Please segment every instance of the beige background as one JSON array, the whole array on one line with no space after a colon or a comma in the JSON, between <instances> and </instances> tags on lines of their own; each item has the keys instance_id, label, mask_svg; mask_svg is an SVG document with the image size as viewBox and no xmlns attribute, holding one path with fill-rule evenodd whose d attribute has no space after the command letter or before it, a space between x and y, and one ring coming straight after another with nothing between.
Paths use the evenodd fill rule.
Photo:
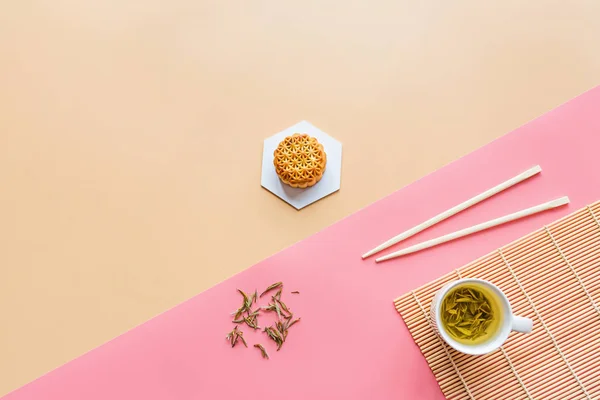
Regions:
<instances>
[{"instance_id":1,"label":"beige background","mask_svg":"<svg viewBox=\"0 0 600 400\"><path fill-rule=\"evenodd\" d=\"M0 27L0 394L6 393L245 268L474 149L599 83L600 55L599 1L441 1L225 0L5 0L1 2ZM344 143L342 191L299 212L259 187L262 139L304 118Z\"/></svg>"}]
</instances>

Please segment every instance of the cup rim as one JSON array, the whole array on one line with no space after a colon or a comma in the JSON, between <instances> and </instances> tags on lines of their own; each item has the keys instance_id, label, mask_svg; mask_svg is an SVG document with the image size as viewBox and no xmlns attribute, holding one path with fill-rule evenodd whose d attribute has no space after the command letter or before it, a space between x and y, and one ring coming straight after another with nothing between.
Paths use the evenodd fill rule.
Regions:
<instances>
[{"instance_id":1,"label":"cup rim","mask_svg":"<svg viewBox=\"0 0 600 400\"><path fill-rule=\"evenodd\" d=\"M438 293L439 297L435 304L434 314L435 322L438 327L438 332L444 342L454 349L462 353L470 355L482 355L491 353L501 347L507 339L511 331L513 315L511 306L509 301L505 294L495 285L488 281L476 278L461 278L461 279L451 282L443 286ZM458 285L471 282L479 283L488 287L497 293L507 311L501 331L492 342L498 343L494 347L486 346L485 342L479 345L472 346L464 345L453 339L445 332L442 325L440 308L444 297L451 290Z\"/></svg>"}]
</instances>

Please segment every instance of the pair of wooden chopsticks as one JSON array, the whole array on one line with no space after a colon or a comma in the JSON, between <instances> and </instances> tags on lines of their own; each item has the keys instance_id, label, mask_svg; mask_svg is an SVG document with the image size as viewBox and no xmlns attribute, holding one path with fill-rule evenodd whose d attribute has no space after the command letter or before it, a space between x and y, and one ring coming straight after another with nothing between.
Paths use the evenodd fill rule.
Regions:
<instances>
[{"instance_id":1,"label":"pair of wooden chopsticks","mask_svg":"<svg viewBox=\"0 0 600 400\"><path fill-rule=\"evenodd\" d=\"M462 203L455 206L412 228L392 238L364 254L362 257L364 259L414 235L464 210L541 172L541 167L538 165ZM384 261L431 247L512 221L561 206L569 203L569 198L565 196L554 200L495 219L461 230L400 250L378 258L377 257L376 262Z\"/></svg>"}]
</instances>

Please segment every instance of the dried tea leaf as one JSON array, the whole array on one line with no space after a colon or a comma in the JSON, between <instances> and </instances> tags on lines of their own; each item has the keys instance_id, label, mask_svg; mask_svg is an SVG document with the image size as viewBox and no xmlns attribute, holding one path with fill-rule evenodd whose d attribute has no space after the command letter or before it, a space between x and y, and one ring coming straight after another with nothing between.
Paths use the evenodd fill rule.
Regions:
<instances>
[{"instance_id":1,"label":"dried tea leaf","mask_svg":"<svg viewBox=\"0 0 600 400\"><path fill-rule=\"evenodd\" d=\"M281 319L281 310L276 300L274 298L274 304L273 302L275 309L275 310L277 314L279 319Z\"/></svg>"},{"instance_id":2,"label":"dried tea leaf","mask_svg":"<svg viewBox=\"0 0 600 400\"><path fill-rule=\"evenodd\" d=\"M244 311L244 307L242 307L232 313L231 315L234 315L234 319L239 319L241 315L242 315Z\"/></svg>"},{"instance_id":3,"label":"dried tea leaf","mask_svg":"<svg viewBox=\"0 0 600 400\"><path fill-rule=\"evenodd\" d=\"M260 312L260 308L257 309L253 311L249 312L249 315L247 316L251 317L258 316Z\"/></svg>"},{"instance_id":4,"label":"dried tea leaf","mask_svg":"<svg viewBox=\"0 0 600 400\"><path fill-rule=\"evenodd\" d=\"M294 324L298 323L301 319L302 318L297 318L297 319L293 321L289 324L288 329L291 328Z\"/></svg>"},{"instance_id":5,"label":"dried tea leaf","mask_svg":"<svg viewBox=\"0 0 600 400\"><path fill-rule=\"evenodd\" d=\"M256 344L253 346L259 349L260 349L261 353L263 358L268 359L269 359L269 356L265 348L260 344Z\"/></svg>"},{"instance_id":6,"label":"dried tea leaf","mask_svg":"<svg viewBox=\"0 0 600 400\"><path fill-rule=\"evenodd\" d=\"M226 339L230 342L232 347L236 347L235 346L239 337L243 336L243 332L242 332L238 330L238 326L236 325L232 331L226 336Z\"/></svg>"},{"instance_id":7,"label":"dried tea leaf","mask_svg":"<svg viewBox=\"0 0 600 400\"><path fill-rule=\"evenodd\" d=\"M246 317L245 319L244 317L244 322L251 328L256 329L254 330L258 329L258 328L254 320L250 318Z\"/></svg>"},{"instance_id":8,"label":"dried tea leaf","mask_svg":"<svg viewBox=\"0 0 600 400\"><path fill-rule=\"evenodd\" d=\"M271 331L273 334L279 341L283 342L283 337L280 332L276 329L271 329Z\"/></svg>"},{"instance_id":9,"label":"dried tea leaf","mask_svg":"<svg viewBox=\"0 0 600 400\"><path fill-rule=\"evenodd\" d=\"M282 286L283 285L282 282L277 282L269 286L261 293L259 297L261 297L265 294L273 290Z\"/></svg>"},{"instance_id":10,"label":"dried tea leaf","mask_svg":"<svg viewBox=\"0 0 600 400\"><path fill-rule=\"evenodd\" d=\"M239 289L236 290L243 296L244 302L244 304L247 308L247 306L250 302L250 300L247 294L241 290Z\"/></svg>"},{"instance_id":11,"label":"dried tea leaf","mask_svg":"<svg viewBox=\"0 0 600 400\"><path fill-rule=\"evenodd\" d=\"M285 312L290 313L290 310L289 309L283 301L279 300L278 301L278 302L280 306Z\"/></svg>"}]
</instances>

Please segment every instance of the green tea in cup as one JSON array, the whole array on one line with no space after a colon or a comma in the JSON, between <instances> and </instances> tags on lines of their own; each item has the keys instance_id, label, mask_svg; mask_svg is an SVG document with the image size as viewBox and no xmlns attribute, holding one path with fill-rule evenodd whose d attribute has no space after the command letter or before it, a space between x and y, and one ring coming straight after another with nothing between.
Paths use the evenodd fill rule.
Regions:
<instances>
[{"instance_id":1,"label":"green tea in cup","mask_svg":"<svg viewBox=\"0 0 600 400\"><path fill-rule=\"evenodd\" d=\"M507 339L511 331L530 333L533 327L533 321L529 318L514 315L508 299L500 289L489 281L473 278L464 278L446 284L437 292L432 301L430 313L430 319L432 327L447 344L456 350L466 354L477 355L487 354L499 348Z\"/></svg>"},{"instance_id":2,"label":"green tea in cup","mask_svg":"<svg viewBox=\"0 0 600 400\"><path fill-rule=\"evenodd\" d=\"M446 294L442 302L441 317L442 327L452 338L461 343L466 344L477 344L482 343L494 336L500 326L500 322L503 318L503 312L497 297L489 290L485 286L474 283L470 283L458 286Z\"/></svg>"}]
</instances>

